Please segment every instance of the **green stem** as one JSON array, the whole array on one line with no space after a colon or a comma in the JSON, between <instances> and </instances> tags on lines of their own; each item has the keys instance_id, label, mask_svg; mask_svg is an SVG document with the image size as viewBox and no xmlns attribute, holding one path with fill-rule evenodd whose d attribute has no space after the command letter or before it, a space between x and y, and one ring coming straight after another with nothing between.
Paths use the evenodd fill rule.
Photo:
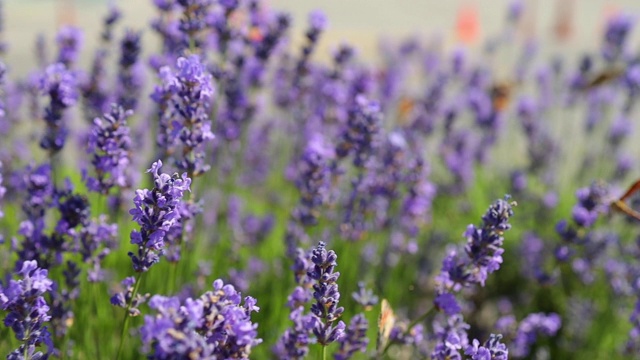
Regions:
<instances>
[{"instance_id":1,"label":"green stem","mask_svg":"<svg viewBox=\"0 0 640 360\"><path fill-rule=\"evenodd\" d=\"M320 359L322 360L326 360L326 348L328 348L324 345L321 345L321 350Z\"/></svg>"},{"instance_id":2,"label":"green stem","mask_svg":"<svg viewBox=\"0 0 640 360\"><path fill-rule=\"evenodd\" d=\"M122 327L121 332L121 336L116 359L120 359L122 352L129 320L130 316L129 313L132 306L134 300L138 292L141 280L142 275L145 273L139 272L136 276L136 282L130 299L125 312L125 316Z\"/></svg>"}]
</instances>

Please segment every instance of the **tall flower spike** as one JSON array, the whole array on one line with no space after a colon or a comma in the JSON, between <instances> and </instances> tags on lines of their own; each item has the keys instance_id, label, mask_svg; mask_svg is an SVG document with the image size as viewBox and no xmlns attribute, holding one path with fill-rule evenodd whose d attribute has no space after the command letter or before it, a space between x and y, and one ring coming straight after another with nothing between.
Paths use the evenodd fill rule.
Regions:
<instances>
[{"instance_id":1,"label":"tall flower spike","mask_svg":"<svg viewBox=\"0 0 640 360\"><path fill-rule=\"evenodd\" d=\"M135 111L137 107L138 99L141 93L143 85L143 69L139 60L141 49L141 33L136 31L128 30L125 35L120 44L121 50L121 56L119 61L118 80L116 95L116 102L125 109Z\"/></svg>"},{"instance_id":2,"label":"tall flower spike","mask_svg":"<svg viewBox=\"0 0 640 360\"><path fill-rule=\"evenodd\" d=\"M155 88L152 99L159 104L160 112L160 127L157 142L158 146L167 154L172 153L177 167L191 176L197 176L207 171L209 167L204 161L204 146L214 138L209 117L211 103L214 92L212 77L199 57L193 54L187 58L178 58L175 72L169 67L162 67L159 74L163 84Z\"/></svg>"},{"instance_id":3,"label":"tall flower spike","mask_svg":"<svg viewBox=\"0 0 640 360\"><path fill-rule=\"evenodd\" d=\"M311 259L314 265L313 270L308 272L308 276L312 279L316 281L313 286L315 302L311 306L311 312L316 316L316 321L313 331L317 338L318 343L325 346L340 339L344 335L345 325L342 321L338 321L337 325L333 325L342 315L344 308L339 306L340 295L336 281L341 273L333 271L337 265L337 254L332 250L327 251L324 242L319 242L318 246L313 250Z\"/></svg>"},{"instance_id":4,"label":"tall flower spike","mask_svg":"<svg viewBox=\"0 0 640 360\"><path fill-rule=\"evenodd\" d=\"M62 149L65 143L68 131L63 118L63 113L66 109L75 105L78 99L78 94L75 75L62 63L57 63L52 65L48 66L44 74L39 80L39 88L42 93L49 95L50 101L49 105L45 110L44 119L46 123L47 127L46 131L40 143L40 147L52 153L56 153Z\"/></svg>"},{"instance_id":5,"label":"tall flower spike","mask_svg":"<svg viewBox=\"0 0 640 360\"><path fill-rule=\"evenodd\" d=\"M130 111L124 111L123 108L113 104L110 113L104 115L102 119L96 118L89 137L88 146L88 150L92 155L91 164L93 165L95 176L84 176L89 190L103 194L108 194L111 188L116 187L128 187L126 171L130 163L130 154L131 140L129 134L129 128L127 124L127 118L133 113Z\"/></svg>"},{"instance_id":6,"label":"tall flower spike","mask_svg":"<svg viewBox=\"0 0 640 360\"><path fill-rule=\"evenodd\" d=\"M71 68L77 61L83 41L83 33L79 28L72 26L64 26L59 31L56 37L56 41L59 48L57 62L64 64L66 67Z\"/></svg>"},{"instance_id":7,"label":"tall flower spike","mask_svg":"<svg viewBox=\"0 0 640 360\"><path fill-rule=\"evenodd\" d=\"M462 258L456 251L452 251L444 260L441 274L437 278L437 288L439 295L451 291L458 291L462 288L474 284L479 284L483 286L489 274L499 269L502 262L502 254L504 250L502 246L504 241L503 232L512 227L508 222L513 213L514 203L509 202L510 196L505 197L494 202L483 216L481 228L470 224L464 234L467 239L467 243L465 247L466 258Z\"/></svg>"},{"instance_id":8,"label":"tall flower spike","mask_svg":"<svg viewBox=\"0 0 640 360\"><path fill-rule=\"evenodd\" d=\"M23 277L19 280L9 280L6 287L0 286L0 308L9 312L3 321L5 325L13 330L15 336L21 343L20 347L8 355L7 359L23 359L23 354L28 354L28 359L36 359L47 358L53 351L53 346L48 329L45 325L51 318L49 314L50 309L43 296L52 290L53 282L49 279L47 270L38 268L37 261L25 261L18 273ZM44 344L47 348L45 353L36 350L36 348Z\"/></svg>"},{"instance_id":9,"label":"tall flower spike","mask_svg":"<svg viewBox=\"0 0 640 360\"><path fill-rule=\"evenodd\" d=\"M133 267L136 272L146 272L153 264L157 263L164 250L165 244L164 239L165 235L176 222L180 220L180 215L177 208L185 191L190 191L191 180L185 173L180 177L177 173L172 176L164 173L160 174L159 171L162 166L162 162L157 160L147 172L151 172L154 178L154 188L150 190L146 189L137 190L133 201L136 206L129 211L133 218L140 226L140 230L133 230L130 237L131 243L138 246L137 254L129 253L133 263Z\"/></svg>"}]
</instances>

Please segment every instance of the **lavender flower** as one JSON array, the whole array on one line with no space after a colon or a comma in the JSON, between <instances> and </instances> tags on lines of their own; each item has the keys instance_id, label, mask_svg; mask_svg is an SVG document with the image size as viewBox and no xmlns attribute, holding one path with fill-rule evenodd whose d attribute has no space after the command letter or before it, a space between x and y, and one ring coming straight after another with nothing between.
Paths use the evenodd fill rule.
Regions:
<instances>
[{"instance_id":1,"label":"lavender flower","mask_svg":"<svg viewBox=\"0 0 640 360\"><path fill-rule=\"evenodd\" d=\"M141 50L141 33L130 30L128 30L122 40L120 45L121 49L121 56L119 61L118 80L118 85L116 91L116 102L125 109L136 111L138 100L142 91L143 83L141 63L139 63L139 58Z\"/></svg>"},{"instance_id":2,"label":"lavender flower","mask_svg":"<svg viewBox=\"0 0 640 360\"><path fill-rule=\"evenodd\" d=\"M372 154L376 139L376 136L380 130L382 118L382 112L377 102L369 101L363 96L358 96L354 106L349 115L347 127L343 132L341 136L341 140L336 149L336 155L340 158L346 157L353 152L354 158L353 162L356 167L363 167L368 159Z\"/></svg>"},{"instance_id":3,"label":"lavender flower","mask_svg":"<svg viewBox=\"0 0 640 360\"><path fill-rule=\"evenodd\" d=\"M375 295L371 289L366 289L363 282L358 282L358 291L353 293L352 294L353 299L360 305L366 309L370 309L378 303L379 298Z\"/></svg>"},{"instance_id":4,"label":"lavender flower","mask_svg":"<svg viewBox=\"0 0 640 360\"><path fill-rule=\"evenodd\" d=\"M340 339L344 334L345 324L340 320L335 327L333 324L342 315L344 308L338 306L340 297L338 286L336 282L341 273L333 271L337 265L337 256L333 250L326 251L325 242L319 242L318 246L313 251L311 259L314 264L314 269L308 272L308 276L317 282L313 285L315 302L311 306L311 312L316 316L316 321L313 331L317 338L318 343L325 346Z\"/></svg>"},{"instance_id":5,"label":"lavender flower","mask_svg":"<svg viewBox=\"0 0 640 360\"><path fill-rule=\"evenodd\" d=\"M117 106L114 104L109 114L105 114L102 119L96 118L89 137L88 146L88 151L93 154L91 161L95 172L95 176L84 176L88 189L105 195L109 193L110 189L114 187L119 187L123 188L129 186L126 171L130 163L130 153L131 141L127 124L127 117L131 116L132 111L124 111L122 107Z\"/></svg>"},{"instance_id":6,"label":"lavender flower","mask_svg":"<svg viewBox=\"0 0 640 360\"><path fill-rule=\"evenodd\" d=\"M129 211L133 218L140 226L140 230L132 230L131 235L131 243L138 246L137 254L129 253L133 263L133 267L136 272L146 272L153 264L157 263L164 250L165 244L164 239L165 235L180 218L177 208L185 191L190 191L191 179L184 173L180 178L176 173L172 176L165 174L158 174L163 162L157 160L147 172L152 172L154 179L154 188L150 190L146 189L137 190L134 200L135 207Z\"/></svg>"},{"instance_id":7,"label":"lavender flower","mask_svg":"<svg viewBox=\"0 0 640 360\"><path fill-rule=\"evenodd\" d=\"M16 272L23 267L23 262L29 260L37 260L42 264L47 254L48 242L45 232L46 222L45 224L46 212L50 207L52 203L53 191L53 187L51 175L51 168L47 163L36 168L28 167L23 175L22 182L23 189L26 191L27 196L21 208L27 219L20 223L18 233L24 237L20 249L16 249L18 253L18 260L16 264Z\"/></svg>"},{"instance_id":8,"label":"lavender flower","mask_svg":"<svg viewBox=\"0 0 640 360\"><path fill-rule=\"evenodd\" d=\"M232 285L223 283L220 279L213 282L213 291L206 292L199 299L203 305L203 321L202 326L198 328L199 332L206 337L207 342L214 345L213 355L217 358L248 358L253 347L258 345L263 341L257 337L257 324L252 323L250 317L252 312L259 311L255 299L249 296L245 297L241 305L241 296Z\"/></svg>"},{"instance_id":9,"label":"lavender flower","mask_svg":"<svg viewBox=\"0 0 640 360\"><path fill-rule=\"evenodd\" d=\"M480 228L470 224L464 234L468 240L465 249L467 257L463 260L456 250L452 250L444 259L441 273L437 278L437 289L440 294L453 290L458 292L461 288L476 284L484 285L487 275L499 269L502 262L502 254L505 250L501 247L504 241L503 232L512 228L508 221L513 214L513 207L516 203L508 203L509 196L505 196L505 200L499 199L492 204L482 218L483 223Z\"/></svg>"},{"instance_id":10,"label":"lavender flower","mask_svg":"<svg viewBox=\"0 0 640 360\"><path fill-rule=\"evenodd\" d=\"M309 352L310 336L315 323L313 315L309 314L304 316L304 307L299 307L291 312L290 319L294 324L291 328L287 329L277 342L273 349L273 353L280 359L287 360L300 360L306 358Z\"/></svg>"},{"instance_id":11,"label":"lavender flower","mask_svg":"<svg viewBox=\"0 0 640 360\"><path fill-rule=\"evenodd\" d=\"M20 347L8 355L9 359L45 359L53 353L53 344L48 330L45 324L52 318L49 314L50 309L43 296L52 289L53 282L49 279L47 270L38 268L37 261L25 261L18 273L22 278L18 280L10 280L4 288L0 283L0 308L8 313L4 320L5 325L13 330L15 336L21 343ZM36 352L36 347L44 344L47 348L46 352Z\"/></svg>"},{"instance_id":12,"label":"lavender flower","mask_svg":"<svg viewBox=\"0 0 640 360\"><path fill-rule=\"evenodd\" d=\"M478 340L474 339L472 343L465 350L465 355L470 356L472 360L508 360L508 350L505 344L501 343L502 336L500 335L491 334L489 339L481 346Z\"/></svg>"},{"instance_id":13,"label":"lavender flower","mask_svg":"<svg viewBox=\"0 0 640 360\"><path fill-rule=\"evenodd\" d=\"M116 6L112 5L109 10L108 14L103 18L103 29L101 35L102 40L107 43L111 41L113 28L118 21L119 21L122 16L121 12Z\"/></svg>"},{"instance_id":14,"label":"lavender flower","mask_svg":"<svg viewBox=\"0 0 640 360\"><path fill-rule=\"evenodd\" d=\"M520 322L515 339L511 347L512 356L519 358L523 358L529 355L531 345L535 343L539 334L547 336L554 336L558 331L562 325L562 321L559 315L554 313L549 314L539 313L535 313L529 315Z\"/></svg>"},{"instance_id":15,"label":"lavender flower","mask_svg":"<svg viewBox=\"0 0 640 360\"><path fill-rule=\"evenodd\" d=\"M102 261L117 244L118 228L116 224L110 224L106 222L106 216L102 215L97 220L93 220L86 226L82 228L78 237L79 247L78 252L81 254L83 262L89 265L87 272L87 277L89 282L96 282L103 281L105 277L105 273L101 266Z\"/></svg>"},{"instance_id":16,"label":"lavender flower","mask_svg":"<svg viewBox=\"0 0 640 360\"><path fill-rule=\"evenodd\" d=\"M64 111L68 108L74 106L78 98L75 75L67 69L63 63L57 63L47 67L46 71L39 80L39 88L42 93L49 95L50 101L49 105L45 110L44 119L47 125L47 129L40 143L42 148L52 153L56 153L62 149L65 143L68 131L63 119Z\"/></svg>"},{"instance_id":17,"label":"lavender flower","mask_svg":"<svg viewBox=\"0 0 640 360\"><path fill-rule=\"evenodd\" d=\"M624 50L625 41L633 26L635 21L631 15L621 13L611 18L606 25L604 37L604 42L602 48L602 52L603 56L606 60L611 61L618 59L623 54Z\"/></svg>"},{"instance_id":18,"label":"lavender flower","mask_svg":"<svg viewBox=\"0 0 640 360\"><path fill-rule=\"evenodd\" d=\"M59 48L58 56L56 62L64 64L65 67L70 68L76 63L79 55L80 48L83 42L83 33L79 28L71 26L64 26L59 31L56 37L56 41Z\"/></svg>"},{"instance_id":19,"label":"lavender flower","mask_svg":"<svg viewBox=\"0 0 640 360\"><path fill-rule=\"evenodd\" d=\"M461 360L460 351L461 349L465 349L469 344L467 332L469 325L464 322L461 315L455 315L446 318L446 322L434 321L433 328L434 334L437 342L431 354L431 360Z\"/></svg>"},{"instance_id":20,"label":"lavender flower","mask_svg":"<svg viewBox=\"0 0 640 360\"><path fill-rule=\"evenodd\" d=\"M165 152L174 151L174 159L178 168L186 172L191 176L197 176L207 171L210 167L204 163L204 146L214 138L209 117L210 105L214 92L211 76L198 56L194 55L187 58L178 58L175 73L168 67L160 68L160 76L162 80L162 86L157 86L152 96L153 100L160 105L160 130L158 136L157 143Z\"/></svg>"},{"instance_id":21,"label":"lavender flower","mask_svg":"<svg viewBox=\"0 0 640 360\"><path fill-rule=\"evenodd\" d=\"M121 285L125 291L117 292L109 299L112 305L128 309L128 313L127 316L139 316L141 313L139 309L139 306L145 303L149 297L149 294L142 295L136 292L136 279L133 277L128 277L121 281Z\"/></svg>"},{"instance_id":22,"label":"lavender flower","mask_svg":"<svg viewBox=\"0 0 640 360\"><path fill-rule=\"evenodd\" d=\"M368 323L363 314L359 314L353 317L349 325L345 331L345 335L340 339L338 341L340 345L339 350L334 355L334 360L346 360L351 358L357 351L365 352L368 344L367 331L368 327Z\"/></svg>"}]
</instances>

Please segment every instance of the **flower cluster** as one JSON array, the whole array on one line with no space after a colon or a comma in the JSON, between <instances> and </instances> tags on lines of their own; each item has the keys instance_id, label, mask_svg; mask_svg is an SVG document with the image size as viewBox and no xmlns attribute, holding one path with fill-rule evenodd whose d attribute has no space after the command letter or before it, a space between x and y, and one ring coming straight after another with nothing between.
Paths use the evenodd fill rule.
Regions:
<instances>
[{"instance_id":1,"label":"flower cluster","mask_svg":"<svg viewBox=\"0 0 640 360\"><path fill-rule=\"evenodd\" d=\"M325 346L340 339L344 335L345 325L341 320L334 327L333 323L339 319L345 309L339 306L340 295L336 281L340 277L340 272L333 272L337 264L337 254L332 250L327 251L324 242L319 242L318 246L313 250L311 258L314 265L312 270L309 271L308 276L315 281L313 287L314 291L313 296L316 302L311 305L311 312L316 316L316 322L313 331L319 344Z\"/></svg>"},{"instance_id":2,"label":"flower cluster","mask_svg":"<svg viewBox=\"0 0 640 360\"><path fill-rule=\"evenodd\" d=\"M159 172L163 162L157 160L147 172L151 172L154 180L154 189L147 189L137 190L134 199L135 207L130 210L133 220L140 226L140 230L132 230L131 235L131 244L136 245L138 249L137 254L129 253L133 263L133 267L136 272L146 272L153 264L157 263L165 248L164 236L180 218L178 207L185 191L190 191L191 179L187 177L186 173L181 177L175 174L173 176Z\"/></svg>"},{"instance_id":3,"label":"flower cluster","mask_svg":"<svg viewBox=\"0 0 640 360\"><path fill-rule=\"evenodd\" d=\"M155 316L145 315L145 323L140 330L145 352L151 352L150 359L195 358L248 358L251 352L252 347L261 343L261 339L257 338L257 324L253 324L250 319L251 313L259 310L254 299L250 297L246 297L241 305L241 297L231 284L226 285L220 280L216 280L213 284L213 291L207 292L197 299L188 298L182 302L176 297L165 297L156 295L150 299L149 306L158 312Z\"/></svg>"},{"instance_id":4,"label":"flower cluster","mask_svg":"<svg viewBox=\"0 0 640 360\"><path fill-rule=\"evenodd\" d=\"M4 320L5 325L13 330L15 336L21 343L20 347L8 355L7 359L25 359L24 354L27 359L46 359L53 351L53 345L49 331L45 325L51 318L49 313L50 309L43 296L52 290L53 283L48 277L48 270L40 269L36 261L25 261L18 273L22 278L18 280L10 280L6 286L0 286L0 308L8 313ZM44 344L47 348L45 352L38 352L36 348Z\"/></svg>"}]
</instances>

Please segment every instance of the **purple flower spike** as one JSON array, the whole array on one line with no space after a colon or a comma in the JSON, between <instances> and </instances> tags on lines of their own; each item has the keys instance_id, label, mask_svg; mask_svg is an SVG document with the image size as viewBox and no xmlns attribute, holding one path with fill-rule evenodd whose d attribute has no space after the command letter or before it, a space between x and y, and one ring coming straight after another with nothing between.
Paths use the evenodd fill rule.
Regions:
<instances>
[{"instance_id":1,"label":"purple flower spike","mask_svg":"<svg viewBox=\"0 0 640 360\"><path fill-rule=\"evenodd\" d=\"M209 170L209 166L204 163L204 147L215 137L211 131L210 108L214 92L211 75L206 68L200 57L193 55L186 58L178 58L175 72L167 66L160 69L161 86L157 86L151 98L160 106L160 129L157 141L158 146L166 153L173 152L176 165L179 169L185 171L191 176L197 176Z\"/></svg>"},{"instance_id":2,"label":"purple flower spike","mask_svg":"<svg viewBox=\"0 0 640 360\"><path fill-rule=\"evenodd\" d=\"M345 335L339 340L340 346L339 350L334 355L334 360L346 360L351 358L357 351L365 352L368 344L367 331L368 327L368 323L364 315L358 314L352 318L351 322L345 332Z\"/></svg>"},{"instance_id":3,"label":"purple flower spike","mask_svg":"<svg viewBox=\"0 0 640 360\"><path fill-rule=\"evenodd\" d=\"M344 335L345 325L341 320L337 325L333 327L333 323L339 319L345 309L339 306L340 295L336 281L340 277L340 272L333 272L337 264L337 254L332 250L327 251L324 242L319 242L318 246L313 251L311 259L314 265L313 269L308 272L308 276L317 282L313 285L315 302L311 306L311 312L316 316L316 321L313 331L317 338L319 344L325 346L340 339Z\"/></svg>"},{"instance_id":4,"label":"purple flower spike","mask_svg":"<svg viewBox=\"0 0 640 360\"><path fill-rule=\"evenodd\" d=\"M504 200L500 199L493 203L482 218L483 224L480 228L470 224L465 233L468 242L465 248L466 258L461 258L455 249L443 260L442 273L437 277L438 285L438 293L443 294L450 290L458 291L463 287L479 284L483 286L489 274L499 269L502 262L502 254L504 250L502 246L504 241L503 232L512 227L508 222L513 213L513 207L516 203L508 203L509 197L505 196Z\"/></svg>"},{"instance_id":5,"label":"purple flower spike","mask_svg":"<svg viewBox=\"0 0 640 360\"><path fill-rule=\"evenodd\" d=\"M19 348L11 353L7 358L23 359L22 355L26 352L29 356L28 359L45 359L53 352L53 346L48 329L43 325L51 320L50 309L43 297L45 293L52 291L53 282L48 277L48 270L40 269L36 261L25 261L17 274L21 275L21 280L10 280L5 288L0 283L0 309L9 311L4 320L5 325L13 330L17 339L22 342ZM47 346L46 353L36 352L36 347L43 344Z\"/></svg>"},{"instance_id":6,"label":"purple flower spike","mask_svg":"<svg viewBox=\"0 0 640 360\"><path fill-rule=\"evenodd\" d=\"M185 191L190 191L191 179L184 173L181 178L177 173L172 176L164 173L160 174L159 171L162 166L162 162L157 160L147 172L152 172L154 179L154 188L150 190L146 189L137 190L134 199L135 207L129 211L133 218L140 226L140 230L133 230L130 237L131 243L138 246L137 254L129 253L133 263L134 271L139 272L146 272L153 264L157 263L164 250L165 244L164 239L165 235L180 219L178 208Z\"/></svg>"},{"instance_id":7,"label":"purple flower spike","mask_svg":"<svg viewBox=\"0 0 640 360\"><path fill-rule=\"evenodd\" d=\"M105 114L102 119L96 118L89 137L88 146L88 151L93 154L91 161L95 172L95 176L86 177L85 181L89 190L104 194L108 194L109 190L114 187L128 187L126 171L130 164L130 155L131 141L127 124L127 118L133 113L130 111L124 111L122 107L117 106L114 104L109 114Z\"/></svg>"},{"instance_id":8,"label":"purple flower spike","mask_svg":"<svg viewBox=\"0 0 640 360\"><path fill-rule=\"evenodd\" d=\"M57 62L64 64L67 67L72 67L78 59L80 48L83 42L83 33L79 28L71 26L64 26L59 31L56 37L56 41L59 48Z\"/></svg>"},{"instance_id":9,"label":"purple flower spike","mask_svg":"<svg viewBox=\"0 0 640 360\"><path fill-rule=\"evenodd\" d=\"M75 105L78 99L78 93L75 75L67 69L63 63L56 63L48 67L43 75L39 80L39 88L42 93L49 95L50 99L50 104L45 110L44 119L47 125L47 130L40 143L42 148L53 153L60 151L64 146L68 131L66 125L63 120L63 113L66 109Z\"/></svg>"}]
</instances>

